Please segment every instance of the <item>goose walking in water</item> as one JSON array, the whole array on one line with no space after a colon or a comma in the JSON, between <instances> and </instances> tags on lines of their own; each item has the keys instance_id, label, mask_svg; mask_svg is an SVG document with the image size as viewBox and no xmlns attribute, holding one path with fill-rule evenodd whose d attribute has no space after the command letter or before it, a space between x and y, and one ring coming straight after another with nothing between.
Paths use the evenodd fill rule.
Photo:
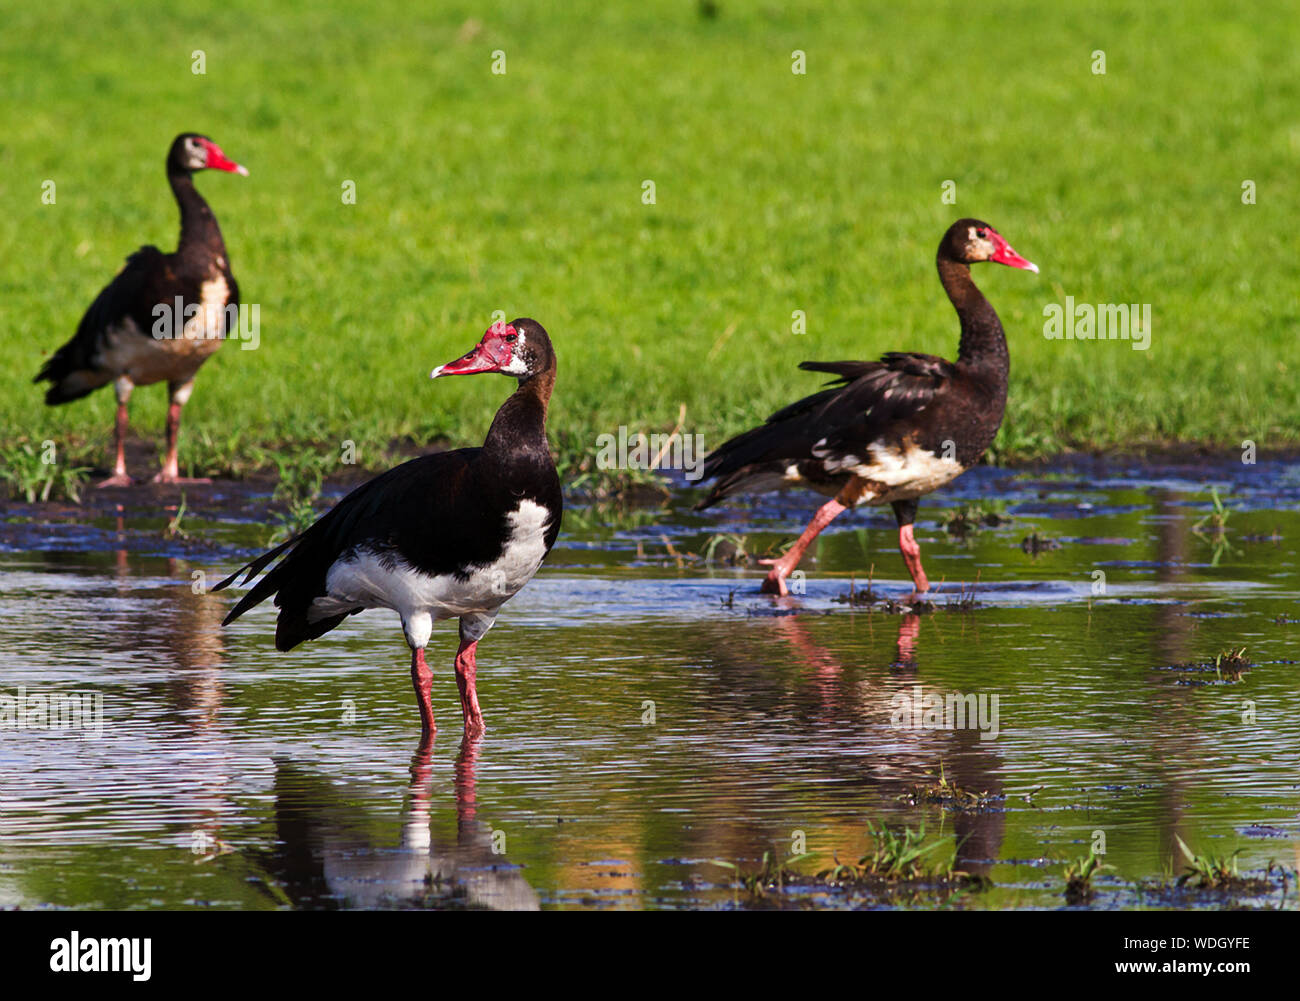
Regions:
<instances>
[{"instance_id":1,"label":"goose walking in water","mask_svg":"<svg viewBox=\"0 0 1300 1001\"><path fill-rule=\"evenodd\" d=\"M718 481L696 509L704 509L732 495L804 486L829 497L790 549L781 558L763 561L771 566L762 590L786 595L786 580L816 537L844 510L861 505L891 504L898 524L900 551L918 594L930 589L913 531L919 498L946 484L977 463L998 432L1005 408L1010 361L1003 328L995 310L971 279L970 265L990 261L1037 273L1037 267L1018 254L992 226L970 217L952 224L940 243L936 257L940 280L960 319L961 338L956 362L920 353L888 352L880 361L804 362L799 368L835 375L830 386L775 413L765 423L730 440L707 457L703 478Z\"/></svg>"}]
</instances>

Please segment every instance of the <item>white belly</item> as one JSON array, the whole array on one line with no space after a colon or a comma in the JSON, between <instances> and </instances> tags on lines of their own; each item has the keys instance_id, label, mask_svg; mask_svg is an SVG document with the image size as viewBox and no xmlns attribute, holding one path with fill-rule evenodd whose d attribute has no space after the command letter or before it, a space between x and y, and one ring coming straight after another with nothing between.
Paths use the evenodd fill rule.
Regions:
<instances>
[{"instance_id":1,"label":"white belly","mask_svg":"<svg viewBox=\"0 0 1300 1001\"><path fill-rule=\"evenodd\" d=\"M423 647L433 620L457 617L486 617L488 626L499 607L533 578L546 554L545 536L550 514L542 505L526 500L507 517L510 530L501 555L489 564L467 568L469 576L463 580L452 574L432 575L419 571L404 560L366 550L355 551L334 564L326 575L327 596L316 598L308 613L309 622L363 608L384 607L398 611L407 627L408 636Z\"/></svg>"}]
</instances>

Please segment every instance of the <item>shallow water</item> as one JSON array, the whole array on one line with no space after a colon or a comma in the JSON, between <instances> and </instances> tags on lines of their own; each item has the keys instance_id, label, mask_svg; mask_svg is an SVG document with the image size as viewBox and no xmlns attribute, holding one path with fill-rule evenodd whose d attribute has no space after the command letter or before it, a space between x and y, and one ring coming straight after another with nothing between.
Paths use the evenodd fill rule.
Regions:
<instances>
[{"instance_id":1,"label":"shallow water","mask_svg":"<svg viewBox=\"0 0 1300 1001\"><path fill-rule=\"evenodd\" d=\"M715 533L739 533L758 551L799 531L817 499L795 494L696 516L685 492L659 510L572 509L543 574L507 607L480 649L479 692L489 731L477 748L460 747L452 624L439 627L429 651L440 736L423 750L396 616L373 610L288 655L273 651L273 609L260 607L224 631L219 624L233 597L203 590L267 540L257 496L219 506L222 487L190 501L185 538L166 538L167 513L145 497L84 519L78 510L8 505L0 529L0 696L82 693L100 698L102 729L0 728L0 905L84 907L727 907L748 901L721 860L754 871L765 851L816 853L802 873L865 853L867 823L910 825L955 842L957 868L989 878L993 888L947 896L926 891L883 900L804 886L766 898L795 905L1063 907L1062 868L1104 835L1107 864L1094 906L1293 906L1295 881L1244 898L1151 889L1181 870L1174 835L1204 854L1239 853L1243 873L1300 860L1300 463L1153 465L1078 461L1037 471L975 470L923 505L918 533L931 579L945 582L924 615L844 603L850 586L901 599L908 593L889 512L862 511L835 522L805 565L804 594L778 600L757 594L758 568L699 559ZM898 708L918 694L997 696L996 726L935 729ZM955 540L939 524L949 509L974 501L999 501L1009 521ZM939 779L986 796L974 811L915 801L911 788ZM1222 540L1193 529L1211 508L1211 484L1232 509ZM1213 670L1216 653L1243 646L1253 666L1236 680ZM1060 544L1032 557L1020 545L1032 532Z\"/></svg>"}]
</instances>

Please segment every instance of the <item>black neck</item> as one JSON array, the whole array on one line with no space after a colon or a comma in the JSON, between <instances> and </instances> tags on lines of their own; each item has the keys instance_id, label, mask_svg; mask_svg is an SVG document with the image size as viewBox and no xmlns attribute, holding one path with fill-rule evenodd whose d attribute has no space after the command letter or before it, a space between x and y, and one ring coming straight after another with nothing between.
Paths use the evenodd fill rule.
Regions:
<instances>
[{"instance_id":1,"label":"black neck","mask_svg":"<svg viewBox=\"0 0 1300 1001\"><path fill-rule=\"evenodd\" d=\"M969 266L965 263L944 256L941 252L937 259L937 266L942 284L959 317L961 328L958 362L981 367L992 367L1005 375L1009 368L1009 357L1003 328L995 310L971 279Z\"/></svg>"},{"instance_id":2,"label":"black neck","mask_svg":"<svg viewBox=\"0 0 1300 1001\"><path fill-rule=\"evenodd\" d=\"M177 254L183 258L210 258L219 255L224 256L224 242L217 222L210 208L194 186L192 175L188 172L168 170L168 179L179 206L181 223Z\"/></svg>"},{"instance_id":3,"label":"black neck","mask_svg":"<svg viewBox=\"0 0 1300 1001\"><path fill-rule=\"evenodd\" d=\"M549 400L555 379L555 369L553 364L547 371L521 381L518 388L502 405L495 416L483 445L484 450L508 463L520 462L530 464L537 463L552 466L545 425Z\"/></svg>"}]
</instances>

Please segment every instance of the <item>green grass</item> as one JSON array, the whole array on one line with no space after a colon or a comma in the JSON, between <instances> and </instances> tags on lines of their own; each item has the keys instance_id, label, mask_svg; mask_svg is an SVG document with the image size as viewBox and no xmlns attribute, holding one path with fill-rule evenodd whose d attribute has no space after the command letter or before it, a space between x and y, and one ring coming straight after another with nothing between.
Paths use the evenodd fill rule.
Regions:
<instances>
[{"instance_id":1,"label":"green grass","mask_svg":"<svg viewBox=\"0 0 1300 1001\"><path fill-rule=\"evenodd\" d=\"M865 886L931 881L945 882L970 878L955 869L954 842L949 837L927 842L925 829L891 828L882 822L878 825L868 822L865 830L871 841L871 849L855 863L840 863L837 853L833 857L833 865L810 877L795 867L816 857L816 853L806 853L784 858L774 849L764 852L759 868L750 870L723 859L711 859L713 864L730 870L734 875L733 890L743 889L753 898L763 898L769 889L781 893L787 884L803 885L818 884L842 887ZM941 847L947 850L947 855L936 857L930 854ZM972 880L972 885L983 885L980 880Z\"/></svg>"},{"instance_id":2,"label":"green grass","mask_svg":"<svg viewBox=\"0 0 1300 1001\"><path fill-rule=\"evenodd\" d=\"M1064 870L1065 887L1064 895L1068 903L1076 905L1088 903L1094 896L1095 890L1092 883L1093 876L1102 871L1114 868L1105 864L1097 854L1090 852L1088 856L1079 858L1066 864Z\"/></svg>"},{"instance_id":3,"label":"green grass","mask_svg":"<svg viewBox=\"0 0 1300 1001\"><path fill-rule=\"evenodd\" d=\"M685 428L712 446L820 383L794 367L802 359L870 358L897 348L953 355L958 324L934 276L933 251L947 224L963 214L986 218L1042 270L1041 276L985 265L976 276L1005 322L1013 355L1010 405L993 457L1006 461L1072 448L1183 442L1276 449L1300 444L1293 258L1300 66L1287 5L1246 10L1234 3L973 4L721 3L714 19L686 0L448 3L434 11L394 2L269 10L263 0L96 5L7 3L0 43L7 99L0 103L0 285L6 310L0 342L0 442L55 439L63 454L107 446L113 393L50 410L29 380L128 254L145 241L172 248L177 224L161 163L173 134L190 128L211 134L252 176L202 175L198 184L220 217L244 301L261 306L261 346L253 352L228 343L203 370L185 416L181 459L188 472L246 472L264 449L355 441L362 465L382 465L392 441L478 443L510 385L490 378L429 383L428 369L469 349L497 311L536 316L553 334L562 367L551 419L554 440L573 463L616 427L669 430L686 404ZM1070 294L1079 302L1152 303L1153 345L1045 340L1043 307ZM136 391L134 429L160 439L166 394L157 386ZM807 52L807 75L790 73L793 49ZM192 50L206 51L207 74L190 73ZM1092 50L1106 50L1106 75L1091 73ZM41 204L43 180L57 182L57 204ZM1257 183L1257 205L1241 204L1244 179ZM657 205L642 204L642 180L655 180ZM807 313L807 334L791 333L792 311ZM956 205L939 200L946 179L957 182ZM343 181L356 181L356 205L341 203ZM505 76L490 73L496 49L508 56Z\"/></svg>"},{"instance_id":4,"label":"green grass","mask_svg":"<svg viewBox=\"0 0 1300 1001\"><path fill-rule=\"evenodd\" d=\"M37 448L32 442L23 442L0 447L0 483L7 484L11 495L24 498L28 503L64 498L75 503L80 500L80 491L88 469L73 462L58 462L57 449Z\"/></svg>"},{"instance_id":5,"label":"green grass","mask_svg":"<svg viewBox=\"0 0 1300 1001\"><path fill-rule=\"evenodd\" d=\"M934 850L945 847L952 851L955 845L946 837L927 843L924 826L914 832L910 827L891 829L883 823L876 825L868 822L867 831L872 843L871 850L855 863L841 863L836 857L834 866L819 875L831 882L850 882L858 880L905 880L948 879L961 874L954 871L955 859L952 854L942 858L929 857Z\"/></svg>"},{"instance_id":6,"label":"green grass","mask_svg":"<svg viewBox=\"0 0 1300 1001\"><path fill-rule=\"evenodd\" d=\"M1177 881L1178 886L1189 886L1194 889L1230 889L1248 881L1239 872L1237 857L1241 851L1240 847L1227 855L1197 854L1175 833L1175 840L1184 861L1184 869Z\"/></svg>"}]
</instances>

